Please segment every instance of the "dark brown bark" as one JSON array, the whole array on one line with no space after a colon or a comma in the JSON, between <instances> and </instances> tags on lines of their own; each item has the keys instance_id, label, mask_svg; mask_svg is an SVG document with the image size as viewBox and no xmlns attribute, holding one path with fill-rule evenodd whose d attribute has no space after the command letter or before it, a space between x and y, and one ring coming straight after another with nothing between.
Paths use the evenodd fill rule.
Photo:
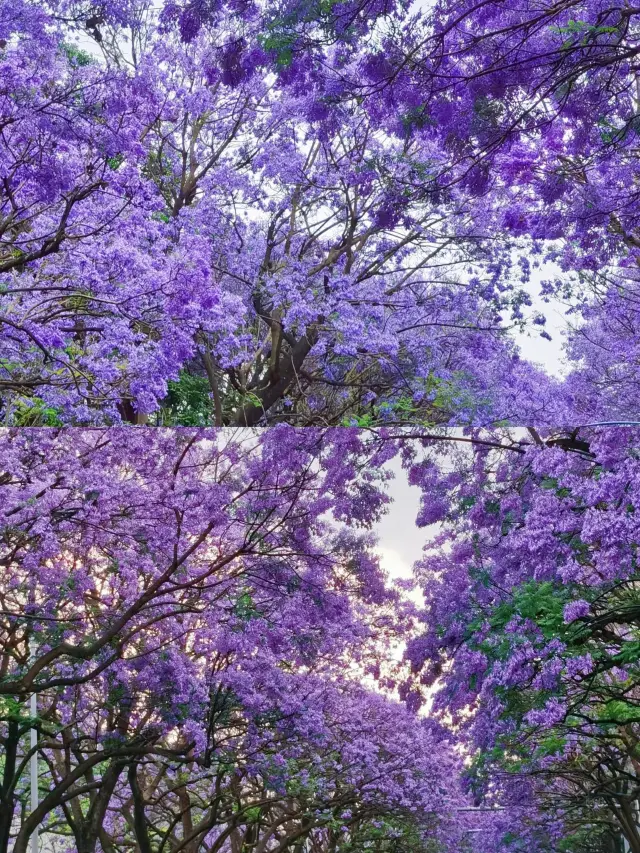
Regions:
<instances>
[{"instance_id":1,"label":"dark brown bark","mask_svg":"<svg viewBox=\"0 0 640 853\"><path fill-rule=\"evenodd\" d=\"M17 759L17 750L20 736L18 720L9 720L7 728L7 735L2 745L4 754L4 766L2 782L0 786L0 853L7 853L9 844L11 827L14 811L15 802L14 793L14 781Z\"/></svg>"},{"instance_id":2,"label":"dark brown bark","mask_svg":"<svg viewBox=\"0 0 640 853\"><path fill-rule=\"evenodd\" d=\"M294 381L310 351L318 339L318 332L316 327L312 327L291 349L280 361L277 381L256 393L259 403L247 403L238 410L234 417L234 426L255 426L269 409L279 400L283 397Z\"/></svg>"},{"instance_id":3,"label":"dark brown bark","mask_svg":"<svg viewBox=\"0 0 640 853\"><path fill-rule=\"evenodd\" d=\"M135 762L129 765L128 776L128 781L132 793L133 805L133 824L134 832L140 853L152 853L152 849L147 829L144 798L138 781L137 772L137 765Z\"/></svg>"}]
</instances>

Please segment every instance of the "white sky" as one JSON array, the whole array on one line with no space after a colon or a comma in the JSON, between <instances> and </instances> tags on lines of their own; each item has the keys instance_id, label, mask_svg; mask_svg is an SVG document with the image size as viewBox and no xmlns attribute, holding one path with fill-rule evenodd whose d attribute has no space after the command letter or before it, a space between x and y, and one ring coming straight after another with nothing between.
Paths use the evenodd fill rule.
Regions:
<instances>
[{"instance_id":1,"label":"white sky","mask_svg":"<svg viewBox=\"0 0 640 853\"><path fill-rule=\"evenodd\" d=\"M413 563L421 557L423 546L427 538L427 530L415 527L415 520L419 509L420 491L418 487L409 485L406 474L401 467L400 461L396 457L388 466L395 474L395 479L389 483L388 492L393 501L387 513L375 527L375 532L379 538L378 552L384 567L392 577L403 578L410 578Z\"/></svg>"},{"instance_id":2,"label":"white sky","mask_svg":"<svg viewBox=\"0 0 640 853\"><path fill-rule=\"evenodd\" d=\"M562 378L566 371L566 361L563 351L563 332L569 327L565 313L565 306L555 299L545 303L539 295L541 280L558 278L563 274L555 264L548 263L541 265L540 269L532 269L530 282L527 288L533 303L530 311L543 314L547 321L544 328L553 339L550 341L540 336L541 327L536 327L524 333L513 331L513 336L521 351L522 357L541 366L547 374Z\"/></svg>"}]
</instances>

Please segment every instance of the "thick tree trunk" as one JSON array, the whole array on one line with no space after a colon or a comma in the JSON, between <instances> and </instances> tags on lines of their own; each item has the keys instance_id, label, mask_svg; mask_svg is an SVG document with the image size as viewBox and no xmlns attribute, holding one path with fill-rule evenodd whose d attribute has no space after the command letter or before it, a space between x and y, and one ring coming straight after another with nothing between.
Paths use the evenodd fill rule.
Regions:
<instances>
[{"instance_id":1,"label":"thick tree trunk","mask_svg":"<svg viewBox=\"0 0 640 853\"><path fill-rule=\"evenodd\" d=\"M640 829L637 822L637 817L630 803L624 801L621 805L621 816L620 821L623 833L628 843L630 853L640 853Z\"/></svg>"},{"instance_id":2,"label":"thick tree trunk","mask_svg":"<svg viewBox=\"0 0 640 853\"><path fill-rule=\"evenodd\" d=\"M318 339L318 332L315 327L311 327L305 336L299 340L288 354L282 358L277 371L277 379L265 389L260 391L256 394L260 404L248 403L235 412L233 426L255 426L269 409L284 396L289 388L293 383L306 358Z\"/></svg>"},{"instance_id":3,"label":"thick tree trunk","mask_svg":"<svg viewBox=\"0 0 640 853\"><path fill-rule=\"evenodd\" d=\"M152 853L152 849L147 830L144 799L138 782L137 773L137 764L134 762L129 765L128 776L129 785L132 793L133 803L133 814L134 832L140 853Z\"/></svg>"},{"instance_id":4,"label":"thick tree trunk","mask_svg":"<svg viewBox=\"0 0 640 853\"><path fill-rule=\"evenodd\" d=\"M96 847L101 835L102 826L108 805L119 778L125 766L124 761L116 761L111 764L103 775L100 788L92 802L86 817L76 834L77 853L95 853Z\"/></svg>"},{"instance_id":5,"label":"thick tree trunk","mask_svg":"<svg viewBox=\"0 0 640 853\"><path fill-rule=\"evenodd\" d=\"M4 766L2 782L0 789L0 853L8 853L8 849L15 804L15 798L13 792L13 787L17 758L17 750L19 742L19 726L17 720L9 720L7 735L4 744Z\"/></svg>"},{"instance_id":6,"label":"thick tree trunk","mask_svg":"<svg viewBox=\"0 0 640 853\"><path fill-rule=\"evenodd\" d=\"M12 853L27 853L30 838L35 830L46 818L48 814L63 803L73 798L75 790L79 787L78 782L84 778L87 771L106 760L107 756L99 753L89 757L79 765L44 796L37 809L27 817L16 838ZM131 751L123 750L126 757L112 756L115 760L102 778L102 784L85 822L85 828L78 831L79 836L78 843L84 850L95 850L96 844L107 807L118 778L124 767L131 759ZM93 836L93 848L89 845Z\"/></svg>"}]
</instances>

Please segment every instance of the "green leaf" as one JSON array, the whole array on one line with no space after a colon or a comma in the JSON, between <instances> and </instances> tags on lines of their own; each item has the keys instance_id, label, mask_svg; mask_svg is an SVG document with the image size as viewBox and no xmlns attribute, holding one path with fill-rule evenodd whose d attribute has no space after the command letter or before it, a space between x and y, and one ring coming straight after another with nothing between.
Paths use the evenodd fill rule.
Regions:
<instances>
[{"instance_id":1,"label":"green leaf","mask_svg":"<svg viewBox=\"0 0 640 853\"><path fill-rule=\"evenodd\" d=\"M190 426L207 426L213 422L213 404L209 384L205 377L195 376L183 370L178 381L169 381L168 386L168 394L164 404L164 420L167 425Z\"/></svg>"},{"instance_id":2,"label":"green leaf","mask_svg":"<svg viewBox=\"0 0 640 853\"><path fill-rule=\"evenodd\" d=\"M110 169L117 170L124 161L124 154L119 153L107 159L107 163Z\"/></svg>"},{"instance_id":3,"label":"green leaf","mask_svg":"<svg viewBox=\"0 0 640 853\"><path fill-rule=\"evenodd\" d=\"M62 42L61 47L71 65L75 67L83 67L94 64L96 63L96 59L87 52L74 45L63 43Z\"/></svg>"}]
</instances>

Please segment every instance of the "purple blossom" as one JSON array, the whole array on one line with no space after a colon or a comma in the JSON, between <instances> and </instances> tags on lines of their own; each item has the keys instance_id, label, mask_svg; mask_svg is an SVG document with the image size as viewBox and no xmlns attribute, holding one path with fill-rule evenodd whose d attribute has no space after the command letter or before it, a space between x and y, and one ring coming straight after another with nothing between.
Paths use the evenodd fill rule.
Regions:
<instances>
[{"instance_id":1,"label":"purple blossom","mask_svg":"<svg viewBox=\"0 0 640 853\"><path fill-rule=\"evenodd\" d=\"M581 599L580 600L572 601L565 605L563 612L563 615L565 623L571 623L588 615L590 611L590 603Z\"/></svg>"}]
</instances>

